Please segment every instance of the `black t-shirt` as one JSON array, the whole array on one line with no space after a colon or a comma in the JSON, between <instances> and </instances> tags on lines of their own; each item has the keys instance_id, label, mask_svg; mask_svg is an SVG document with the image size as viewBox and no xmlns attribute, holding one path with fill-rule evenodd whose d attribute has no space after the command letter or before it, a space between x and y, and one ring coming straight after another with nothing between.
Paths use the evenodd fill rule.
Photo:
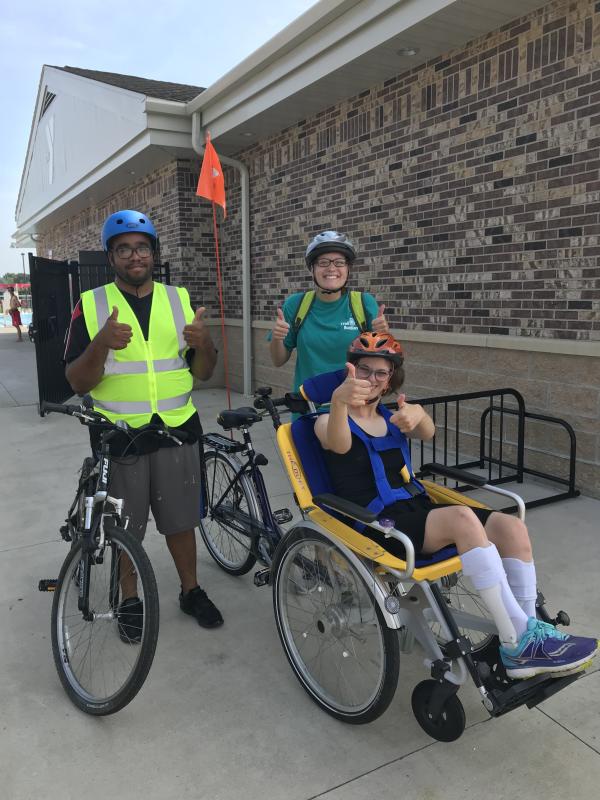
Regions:
<instances>
[{"instance_id":1,"label":"black t-shirt","mask_svg":"<svg viewBox=\"0 0 600 800\"><path fill-rule=\"evenodd\" d=\"M140 435L119 433L110 441L110 451L112 456L137 455L151 453L163 447L177 447L178 445L170 440L150 433ZM65 363L69 364L81 355L90 343L90 339L85 322L80 300L73 311L64 356ZM148 338L153 293L140 297L123 291L124 296L131 307L140 325L144 339ZM171 429L175 431L182 431L187 435L186 443L196 443L203 433L198 413L194 412L182 425ZM93 451L98 451L100 442L100 433L96 428L90 427L90 440ZM187 362L191 367L194 351L190 348L186 353ZM161 418L156 414L149 420L153 424L162 424Z\"/></svg>"}]
</instances>

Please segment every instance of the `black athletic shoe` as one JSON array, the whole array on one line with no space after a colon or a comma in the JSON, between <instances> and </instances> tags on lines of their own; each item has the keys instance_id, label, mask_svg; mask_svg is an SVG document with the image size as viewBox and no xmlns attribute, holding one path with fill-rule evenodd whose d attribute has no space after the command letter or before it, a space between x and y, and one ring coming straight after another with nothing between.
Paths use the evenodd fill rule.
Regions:
<instances>
[{"instance_id":1,"label":"black athletic shoe","mask_svg":"<svg viewBox=\"0 0 600 800\"><path fill-rule=\"evenodd\" d=\"M217 627L223 624L223 619L220 612L207 596L206 592L199 587L197 587L184 594L182 591L179 596L180 609L185 613L194 616L200 625L207 628L212 628Z\"/></svg>"},{"instance_id":2,"label":"black athletic shoe","mask_svg":"<svg viewBox=\"0 0 600 800\"><path fill-rule=\"evenodd\" d=\"M137 597L132 597L124 600L120 605L118 611L118 628L120 639L124 642L130 644L139 643L142 637L143 623L143 602Z\"/></svg>"}]
</instances>

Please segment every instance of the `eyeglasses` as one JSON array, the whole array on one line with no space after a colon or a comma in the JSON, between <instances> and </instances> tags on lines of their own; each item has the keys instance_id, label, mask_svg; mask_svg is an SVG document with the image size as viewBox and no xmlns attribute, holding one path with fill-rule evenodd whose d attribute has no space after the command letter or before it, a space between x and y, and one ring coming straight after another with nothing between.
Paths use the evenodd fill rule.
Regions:
<instances>
[{"instance_id":1,"label":"eyeglasses","mask_svg":"<svg viewBox=\"0 0 600 800\"><path fill-rule=\"evenodd\" d=\"M142 244L136 247L132 247L128 245L120 245L113 249L111 252L115 253L119 258L128 259L135 253L142 259L147 258L152 254L152 248L147 244Z\"/></svg>"},{"instance_id":2,"label":"eyeglasses","mask_svg":"<svg viewBox=\"0 0 600 800\"><path fill-rule=\"evenodd\" d=\"M324 269L332 265L336 267L336 268L340 268L348 266L348 260L341 258L334 259L326 258L320 258L315 262L317 267Z\"/></svg>"},{"instance_id":3,"label":"eyeglasses","mask_svg":"<svg viewBox=\"0 0 600 800\"><path fill-rule=\"evenodd\" d=\"M358 365L356 368L356 375L359 379L370 380L371 376L374 376L377 382L383 382L387 380L391 377L393 370L380 369L374 370L365 365Z\"/></svg>"}]
</instances>

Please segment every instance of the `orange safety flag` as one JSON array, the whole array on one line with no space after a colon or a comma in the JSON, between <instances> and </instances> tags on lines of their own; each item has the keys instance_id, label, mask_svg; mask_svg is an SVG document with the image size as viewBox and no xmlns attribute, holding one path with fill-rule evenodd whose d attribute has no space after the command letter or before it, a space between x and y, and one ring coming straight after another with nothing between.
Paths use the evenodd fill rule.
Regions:
<instances>
[{"instance_id":1,"label":"orange safety flag","mask_svg":"<svg viewBox=\"0 0 600 800\"><path fill-rule=\"evenodd\" d=\"M205 149L196 194L198 196L204 197L221 206L226 218L226 205L224 179L221 165L217 154L210 140L210 137L207 132L205 144Z\"/></svg>"}]
</instances>

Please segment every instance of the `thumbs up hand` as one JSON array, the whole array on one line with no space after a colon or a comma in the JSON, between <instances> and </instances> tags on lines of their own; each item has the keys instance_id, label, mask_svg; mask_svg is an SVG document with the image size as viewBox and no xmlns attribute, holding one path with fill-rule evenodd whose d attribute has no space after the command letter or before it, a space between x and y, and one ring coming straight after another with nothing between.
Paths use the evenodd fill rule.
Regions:
<instances>
[{"instance_id":1,"label":"thumbs up hand","mask_svg":"<svg viewBox=\"0 0 600 800\"><path fill-rule=\"evenodd\" d=\"M376 317L372 320L371 327L374 332L379 333L389 333L389 326L387 320L384 315L385 308L385 304L380 304L378 308L378 313Z\"/></svg>"},{"instance_id":2,"label":"thumbs up hand","mask_svg":"<svg viewBox=\"0 0 600 800\"><path fill-rule=\"evenodd\" d=\"M132 328L127 324L118 322L118 310L117 306L113 306L112 312L104 325L97 335L107 348L115 350L125 349L131 340L132 336Z\"/></svg>"},{"instance_id":3,"label":"thumbs up hand","mask_svg":"<svg viewBox=\"0 0 600 800\"><path fill-rule=\"evenodd\" d=\"M397 398L398 410L390 417L390 422L398 427L403 433L408 435L417 428L422 421L428 416L420 404L406 404L406 394L399 394Z\"/></svg>"},{"instance_id":4,"label":"thumbs up hand","mask_svg":"<svg viewBox=\"0 0 600 800\"><path fill-rule=\"evenodd\" d=\"M196 310L193 321L183 327L183 335L186 342L189 347L198 350L204 349L208 344L212 344L209 331L203 318L206 311L206 307L201 307Z\"/></svg>"},{"instance_id":5,"label":"thumbs up hand","mask_svg":"<svg viewBox=\"0 0 600 800\"><path fill-rule=\"evenodd\" d=\"M348 406L361 406L365 405L371 393L372 389L370 381L356 378L356 372L354 363L346 362L346 369L347 373L344 382L332 393L332 402L336 401Z\"/></svg>"},{"instance_id":6,"label":"thumbs up hand","mask_svg":"<svg viewBox=\"0 0 600 800\"><path fill-rule=\"evenodd\" d=\"M290 324L285 320L282 309L279 307L277 310L277 317L272 332L272 338L275 340L283 341L286 337L290 328Z\"/></svg>"}]
</instances>

